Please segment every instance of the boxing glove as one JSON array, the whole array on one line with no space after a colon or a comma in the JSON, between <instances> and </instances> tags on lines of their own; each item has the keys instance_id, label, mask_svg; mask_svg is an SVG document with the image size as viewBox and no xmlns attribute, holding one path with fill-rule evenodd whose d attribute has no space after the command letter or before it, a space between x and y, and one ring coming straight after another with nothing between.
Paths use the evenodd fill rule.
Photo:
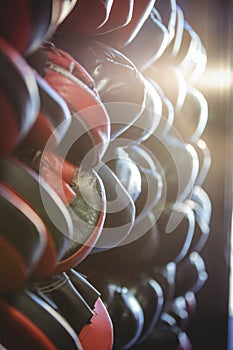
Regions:
<instances>
[{"instance_id":1,"label":"boxing glove","mask_svg":"<svg viewBox=\"0 0 233 350\"><path fill-rule=\"evenodd\" d=\"M57 27L72 10L77 0L58 0L60 1L53 0L47 1L43 0L38 3L31 0L29 1L24 0L19 3L13 0L10 0L5 6L3 11L1 11L0 20L0 35L2 36L14 46L19 52L27 55L35 51L45 39L49 38L55 31Z\"/></svg>"},{"instance_id":2,"label":"boxing glove","mask_svg":"<svg viewBox=\"0 0 233 350\"><path fill-rule=\"evenodd\" d=\"M205 72L207 63L207 51L205 47L199 37L198 35L196 39L197 41L196 49L194 55L199 59L195 59L191 67L188 72L188 73L182 71L188 83L192 85L196 85L195 84Z\"/></svg>"},{"instance_id":3,"label":"boxing glove","mask_svg":"<svg viewBox=\"0 0 233 350\"><path fill-rule=\"evenodd\" d=\"M159 247L157 255L154 258L154 264L162 266L172 261L177 263L185 257L188 252L194 235L195 223L195 219L194 214L192 210L188 205L180 203L176 205L171 209L172 213L168 211L164 211L159 218L157 222L159 235ZM170 227L171 231L167 232L167 221L168 223L167 215L171 219L170 223Z\"/></svg>"},{"instance_id":4,"label":"boxing glove","mask_svg":"<svg viewBox=\"0 0 233 350\"><path fill-rule=\"evenodd\" d=\"M168 50L165 60L169 61L172 65L177 67L181 71L188 83L193 84L198 80L205 70L207 61L207 57L206 50L199 36L189 23L183 18L183 14L179 11L180 15L179 16L180 23L179 24L179 28L177 28L177 34L175 38L174 45L171 50ZM163 57L161 61L164 61Z\"/></svg>"},{"instance_id":5,"label":"boxing glove","mask_svg":"<svg viewBox=\"0 0 233 350\"><path fill-rule=\"evenodd\" d=\"M114 333L113 328L113 324L106 307L102 300L103 299L98 298L96 302L93 310L94 314L91 320L91 325L85 325L81 331L79 335L80 342L84 349L97 350L111 350L113 347Z\"/></svg>"},{"instance_id":6,"label":"boxing glove","mask_svg":"<svg viewBox=\"0 0 233 350\"><path fill-rule=\"evenodd\" d=\"M186 95L183 106L179 112L175 113L174 126L179 132L184 140L193 144L197 142L202 135L205 129L208 119L208 104L203 94L198 90L192 86L188 86Z\"/></svg>"},{"instance_id":7,"label":"boxing glove","mask_svg":"<svg viewBox=\"0 0 233 350\"><path fill-rule=\"evenodd\" d=\"M193 251L200 252L204 247L208 239L210 233L209 220L206 220L206 215L203 209L199 203L191 199L187 199L186 204L193 210L195 217L195 228L193 237L189 250L190 254Z\"/></svg>"},{"instance_id":8,"label":"boxing glove","mask_svg":"<svg viewBox=\"0 0 233 350\"><path fill-rule=\"evenodd\" d=\"M74 230L72 238L69 240L69 244L63 258L59 261L55 270L56 273L66 271L81 262L90 252L97 252L111 248L120 243L129 233L133 225L135 213L135 207L132 199L117 178L109 168L103 164L98 171L99 177L95 171L83 172L69 167L69 163L65 161L65 167L61 168L61 164L55 162L59 161L59 157L45 157L47 162L57 170L65 179L71 183L71 187L76 191L76 197L69 203L68 210L70 214ZM116 194L118 199L112 206L112 200L116 198ZM58 185L62 186L61 179L58 178ZM106 203L105 196L105 192L107 200L107 210L105 210ZM53 173L49 181L54 181ZM63 198L67 195L63 193ZM63 192L63 189L58 190ZM68 164L68 171L66 167Z\"/></svg>"},{"instance_id":9,"label":"boxing glove","mask_svg":"<svg viewBox=\"0 0 233 350\"><path fill-rule=\"evenodd\" d=\"M206 282L208 278L208 273L207 273L204 259L197 252L193 252L188 256L177 265L177 270L175 282L175 290L174 295L177 296L184 295L187 291L191 291L195 293L199 292Z\"/></svg>"},{"instance_id":10,"label":"boxing glove","mask_svg":"<svg viewBox=\"0 0 233 350\"><path fill-rule=\"evenodd\" d=\"M129 235L134 223L135 217L135 206L133 201L131 197L114 173L110 169L107 165L101 164L97 170L97 172L103 182L105 190L107 202L106 213L106 217L103 229L99 238L93 250L96 253L101 253L89 258L92 259L98 259L99 255L101 256L103 251L114 247L118 245Z\"/></svg>"},{"instance_id":11,"label":"boxing glove","mask_svg":"<svg viewBox=\"0 0 233 350\"><path fill-rule=\"evenodd\" d=\"M37 69L44 78L61 96L65 100L72 114L71 124L68 131L59 146L58 151L62 157L76 165L84 161L83 167L88 168L99 162L108 145L110 130L109 118L105 108L99 98L98 94L94 88L94 84L92 79L81 65L71 56L66 52L57 48L52 44L47 43L33 55L31 55L29 61L32 66Z\"/></svg>"},{"instance_id":12,"label":"boxing glove","mask_svg":"<svg viewBox=\"0 0 233 350\"><path fill-rule=\"evenodd\" d=\"M189 338L186 332L184 332L177 327L176 319L170 315L164 313L161 318L159 325L155 329L151 335L142 345L138 347L138 350L156 347L162 350L191 350L192 346Z\"/></svg>"},{"instance_id":13,"label":"boxing glove","mask_svg":"<svg viewBox=\"0 0 233 350\"><path fill-rule=\"evenodd\" d=\"M184 77L177 67L172 66L169 64L164 65L163 63L158 62L151 66L145 71L145 76L153 85L153 81L160 86L166 97L173 103L174 109L179 111L182 107L184 103L187 91L187 83ZM163 68L166 66L166 69Z\"/></svg>"},{"instance_id":14,"label":"boxing glove","mask_svg":"<svg viewBox=\"0 0 233 350\"><path fill-rule=\"evenodd\" d=\"M127 270L130 274L130 272L139 271L143 270L151 266L158 251L159 247L158 231L154 221L154 217L148 215L147 220L143 220L136 228L134 226L132 229L129 236L121 243L121 245L110 250L102 253L101 257L96 261L96 265L99 270L106 271L111 271L111 273L117 273L125 271L125 266L127 266Z\"/></svg>"},{"instance_id":15,"label":"boxing glove","mask_svg":"<svg viewBox=\"0 0 233 350\"><path fill-rule=\"evenodd\" d=\"M74 281L74 285L66 273L54 275L41 283L33 284L36 291L40 296L44 296L54 303L59 312L69 323L78 335L81 343L84 349L103 349L108 350L112 349L113 337L112 323L106 309L103 304L100 298L100 293L86 280L74 270L70 273L72 276Z\"/></svg>"},{"instance_id":16,"label":"boxing glove","mask_svg":"<svg viewBox=\"0 0 233 350\"><path fill-rule=\"evenodd\" d=\"M36 74L36 79L38 87L40 99L40 110L34 123L32 127L29 132L21 143L19 148L24 149L31 148L42 151L44 147L53 149L57 147L65 135L71 123L71 115L67 105L63 99L57 94L43 78Z\"/></svg>"},{"instance_id":17,"label":"boxing glove","mask_svg":"<svg viewBox=\"0 0 233 350\"><path fill-rule=\"evenodd\" d=\"M87 172L77 172L74 176L72 182L72 186L77 195L70 204L68 208L72 221L74 230L72 239L70 240L69 245L62 259L58 263L55 269L54 273L58 273L69 269L78 265L81 261L87 257L94 247L98 247L102 238L105 223L106 213L106 201L104 184L98 175L94 170Z\"/></svg>"},{"instance_id":18,"label":"boxing glove","mask_svg":"<svg viewBox=\"0 0 233 350\"><path fill-rule=\"evenodd\" d=\"M162 103L162 109L160 121L157 127L156 128L156 134L161 136L162 137L166 136L173 125L174 118L175 114L175 109L171 101L165 95L161 87L155 80L148 76L148 82L155 88L158 93Z\"/></svg>"},{"instance_id":19,"label":"boxing glove","mask_svg":"<svg viewBox=\"0 0 233 350\"><path fill-rule=\"evenodd\" d=\"M128 144L136 142L140 143L146 140L157 128L161 122L162 117L163 103L161 98L157 90L153 87L151 83L145 79L145 84L147 89L146 93L145 102L145 107L138 119L125 131L119 136L122 140L126 139Z\"/></svg>"},{"instance_id":20,"label":"boxing glove","mask_svg":"<svg viewBox=\"0 0 233 350\"><path fill-rule=\"evenodd\" d=\"M91 308L77 290L72 283L69 278L65 273L60 273L62 274L53 275L39 283L34 284L32 288L40 297L45 297L49 300L56 305L57 310L69 323L77 334L79 334L84 325L89 323L93 315L93 312ZM96 300L98 297L100 293L96 292Z\"/></svg>"},{"instance_id":21,"label":"boxing glove","mask_svg":"<svg viewBox=\"0 0 233 350\"><path fill-rule=\"evenodd\" d=\"M189 144L183 143L175 129L170 129L169 134L161 137L155 133L143 143L143 146L151 152L156 159L159 166L160 173L163 174L164 184L164 188L166 188L166 203L174 204L176 201L183 202L191 193L196 180L199 168L198 158L194 148ZM185 166L186 170L185 174L181 170Z\"/></svg>"},{"instance_id":22,"label":"boxing glove","mask_svg":"<svg viewBox=\"0 0 233 350\"><path fill-rule=\"evenodd\" d=\"M67 17L59 27L59 31L66 33L69 35L75 35L79 33L94 33L97 29L102 27L107 21L110 15L115 0L78 0L78 1L72 12Z\"/></svg>"},{"instance_id":23,"label":"boxing glove","mask_svg":"<svg viewBox=\"0 0 233 350\"><path fill-rule=\"evenodd\" d=\"M135 295L130 290L123 286L116 280L112 277L108 275L103 274L99 274L95 270L94 274L92 271L92 280L95 280L95 284L101 293L102 299L106 306L109 314L112 320L114 332L114 336L113 349L129 349L135 344L139 337L142 331L144 323L144 316L143 312L142 307Z\"/></svg>"},{"instance_id":24,"label":"boxing glove","mask_svg":"<svg viewBox=\"0 0 233 350\"><path fill-rule=\"evenodd\" d=\"M167 306L166 311L167 314L173 316L176 321L178 327L183 331L187 330L187 328L189 321L189 313L187 309L187 306L186 301L184 296L181 296L176 298Z\"/></svg>"},{"instance_id":25,"label":"boxing glove","mask_svg":"<svg viewBox=\"0 0 233 350\"><path fill-rule=\"evenodd\" d=\"M44 222L49 232L52 236L56 248L57 260L59 260L64 254L68 245L69 239L73 234L73 225L68 211L65 205L53 189L45 183L41 177L40 179L38 174L28 166L14 157L6 159L2 159L0 165L1 181L8 185L14 190L37 212Z\"/></svg>"},{"instance_id":26,"label":"boxing glove","mask_svg":"<svg viewBox=\"0 0 233 350\"><path fill-rule=\"evenodd\" d=\"M121 283L131 291L135 296L141 305L143 310L144 318L144 323L141 335L137 341L137 344L143 343L149 336L156 326L163 309L164 303L163 292L161 287L158 282L151 278L149 278L144 272L139 274L133 274L135 275L123 279Z\"/></svg>"},{"instance_id":27,"label":"boxing glove","mask_svg":"<svg viewBox=\"0 0 233 350\"><path fill-rule=\"evenodd\" d=\"M79 169L53 152L43 152L39 162L39 175L53 188L63 201L66 206L71 218L73 226L73 236L70 238L68 246L64 255L57 265L53 273L58 273L66 271L80 263L90 252L99 238L101 234L105 219L106 211L106 203L105 190L102 182L95 170L85 171Z\"/></svg>"},{"instance_id":28,"label":"boxing glove","mask_svg":"<svg viewBox=\"0 0 233 350\"><path fill-rule=\"evenodd\" d=\"M98 39L108 44L117 49L119 49L131 43L131 42L137 35L152 10L156 0L134 0L134 5L133 10L132 17L130 21L127 25L122 28L115 30L108 34L100 35Z\"/></svg>"},{"instance_id":29,"label":"boxing glove","mask_svg":"<svg viewBox=\"0 0 233 350\"><path fill-rule=\"evenodd\" d=\"M167 306L171 303L174 298L175 289L176 267L176 266L175 262L169 262L168 264L161 267L151 264L151 266L146 269L146 273L148 277L153 279L161 286L163 294L163 298L164 302L163 306L163 310L166 310Z\"/></svg>"},{"instance_id":30,"label":"boxing glove","mask_svg":"<svg viewBox=\"0 0 233 350\"><path fill-rule=\"evenodd\" d=\"M176 56L180 48L182 41L183 32L184 28L184 14L182 9L177 3L176 5L176 21L174 31L174 35L171 42L166 50L165 55L168 60L169 60L170 57L170 61L174 56Z\"/></svg>"},{"instance_id":31,"label":"boxing glove","mask_svg":"<svg viewBox=\"0 0 233 350\"><path fill-rule=\"evenodd\" d=\"M168 44L170 44L170 43L174 37L175 33L175 29L177 18L177 7L176 0L165 0L167 1L156 0L156 2L154 8L155 12L160 19L163 24L166 28L168 33L169 41L168 39Z\"/></svg>"},{"instance_id":32,"label":"boxing glove","mask_svg":"<svg viewBox=\"0 0 233 350\"><path fill-rule=\"evenodd\" d=\"M4 156L12 152L28 133L36 119L39 111L40 99L35 77L33 72L26 62L14 48L6 41L2 38L0 38L0 58L1 66L3 67L0 78L0 109L2 117L1 119L0 142L0 157Z\"/></svg>"},{"instance_id":33,"label":"boxing glove","mask_svg":"<svg viewBox=\"0 0 233 350\"><path fill-rule=\"evenodd\" d=\"M140 171L135 163L129 156L126 150L122 147L117 145L121 145L121 140L115 139L117 140L112 141L109 146L103 158L104 163L111 169L120 181L135 203L141 192L141 187L142 183Z\"/></svg>"},{"instance_id":34,"label":"boxing glove","mask_svg":"<svg viewBox=\"0 0 233 350\"><path fill-rule=\"evenodd\" d=\"M70 269L67 273L68 276L73 285L80 294L85 300L86 302L91 308L93 310L97 299L97 295L98 297L100 296L100 292L98 292L96 288L88 281L87 277L76 270L74 269Z\"/></svg>"},{"instance_id":35,"label":"boxing glove","mask_svg":"<svg viewBox=\"0 0 233 350\"><path fill-rule=\"evenodd\" d=\"M202 186L207 176L210 169L212 160L210 151L207 145L203 139L200 139L193 145L197 153L199 161L199 170L197 178L195 182L196 186Z\"/></svg>"},{"instance_id":36,"label":"boxing glove","mask_svg":"<svg viewBox=\"0 0 233 350\"><path fill-rule=\"evenodd\" d=\"M82 64L94 80L96 89L108 112L111 123L111 137L112 139L118 136L134 122L135 122L144 109L146 94L146 87L143 77L131 61L120 52L101 42L88 38L77 36L74 41L71 37L64 37L60 36L54 40L58 45L68 51L76 60Z\"/></svg>"},{"instance_id":37,"label":"boxing glove","mask_svg":"<svg viewBox=\"0 0 233 350\"><path fill-rule=\"evenodd\" d=\"M128 45L121 49L121 52L132 61L139 70L139 71L143 71L159 59L159 58L163 53L168 45L169 37L167 29L155 16L152 9L152 11L135 38L131 41ZM138 53L141 49L141 54Z\"/></svg>"},{"instance_id":38,"label":"boxing glove","mask_svg":"<svg viewBox=\"0 0 233 350\"><path fill-rule=\"evenodd\" d=\"M28 349L32 347L36 349L43 349L50 350L59 349L61 350L68 346L69 349L83 350L83 349L75 332L69 324L49 303L38 296L34 293L28 290L22 290L17 293L9 295L2 300L1 301L1 320L4 325L1 329L1 336L4 340L5 344L11 348L23 348ZM14 337L12 337L12 331L14 331Z\"/></svg>"},{"instance_id":39,"label":"boxing glove","mask_svg":"<svg viewBox=\"0 0 233 350\"><path fill-rule=\"evenodd\" d=\"M211 201L209 196L203 188L199 186L194 186L191 197L191 199L198 203L198 205L200 205L202 209L202 212L205 218L206 223L209 224L210 224L212 210L212 206Z\"/></svg>"},{"instance_id":40,"label":"boxing glove","mask_svg":"<svg viewBox=\"0 0 233 350\"><path fill-rule=\"evenodd\" d=\"M2 300L0 301L1 319L1 323L3 323L0 333L1 344L1 348L5 350L6 349L12 349L21 347L25 349L33 348L37 350L56 350L55 346L47 336L47 335L40 330L35 324L22 313L15 308L6 303L6 302ZM7 347L8 348L4 348L2 344ZM11 336L13 331L14 337Z\"/></svg>"},{"instance_id":41,"label":"boxing glove","mask_svg":"<svg viewBox=\"0 0 233 350\"><path fill-rule=\"evenodd\" d=\"M195 83L198 79L204 72L206 67L207 59L206 49L202 43L200 38L196 31L192 27L187 21L184 21L184 27L181 46L180 49L175 58L175 63L179 62L178 67L187 80L191 84Z\"/></svg>"},{"instance_id":42,"label":"boxing glove","mask_svg":"<svg viewBox=\"0 0 233 350\"><path fill-rule=\"evenodd\" d=\"M95 35L108 33L113 31L119 28L125 27L131 21L133 13L134 4L134 0L114 0L108 19L102 26L95 31Z\"/></svg>"},{"instance_id":43,"label":"boxing glove","mask_svg":"<svg viewBox=\"0 0 233 350\"><path fill-rule=\"evenodd\" d=\"M135 201L136 211L135 228L139 224L146 218L148 213L153 209L161 204L163 193L163 179L158 168L156 166L157 160L153 155L151 151L142 145L130 145L125 148L131 158L137 165L140 171L142 180L142 190L139 196Z\"/></svg>"},{"instance_id":44,"label":"boxing glove","mask_svg":"<svg viewBox=\"0 0 233 350\"><path fill-rule=\"evenodd\" d=\"M14 191L2 182L0 185L0 204L2 215L3 216L0 224L1 240L1 270L0 272L2 281L0 289L1 293L11 292L24 286L33 273L46 249L48 233L44 223L34 210ZM49 271L55 264L55 248L50 250L51 254L47 262Z\"/></svg>"},{"instance_id":45,"label":"boxing glove","mask_svg":"<svg viewBox=\"0 0 233 350\"><path fill-rule=\"evenodd\" d=\"M108 19L101 27L95 30L94 34L96 35L108 33L117 29L125 26L128 25L132 18L134 6L134 0L114 0Z\"/></svg>"}]
</instances>

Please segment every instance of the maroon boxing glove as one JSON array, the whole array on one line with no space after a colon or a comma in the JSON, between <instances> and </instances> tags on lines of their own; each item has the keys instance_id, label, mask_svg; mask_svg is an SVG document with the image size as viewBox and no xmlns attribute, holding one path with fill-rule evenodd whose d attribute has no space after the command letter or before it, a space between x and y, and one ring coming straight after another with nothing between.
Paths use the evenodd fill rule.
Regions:
<instances>
[{"instance_id":1,"label":"maroon boxing glove","mask_svg":"<svg viewBox=\"0 0 233 350\"><path fill-rule=\"evenodd\" d=\"M45 225L37 213L18 194L5 184L1 183L0 186L0 198L2 219L0 225L0 248L1 252L0 257L0 273L2 282L0 288L0 293L11 292L24 286L39 263L40 260L45 251L47 243L47 230ZM54 251L50 250L51 255L47 262L48 264L48 269L50 269L50 263L55 264Z\"/></svg>"},{"instance_id":2,"label":"maroon boxing glove","mask_svg":"<svg viewBox=\"0 0 233 350\"><path fill-rule=\"evenodd\" d=\"M132 18L134 6L134 0L114 0L108 19L103 25L94 32L95 35L108 33L117 29L125 26L128 25Z\"/></svg>"},{"instance_id":3,"label":"maroon boxing glove","mask_svg":"<svg viewBox=\"0 0 233 350\"><path fill-rule=\"evenodd\" d=\"M43 150L46 145L49 148L56 148L61 141L65 135L71 123L71 115L67 105L60 95L53 89L51 87L43 78L36 74L36 79L39 91L40 99L40 110L34 123L32 127L24 139L19 148L24 149L32 148L36 150ZM48 141L50 145L47 145Z\"/></svg>"},{"instance_id":4,"label":"maroon boxing glove","mask_svg":"<svg viewBox=\"0 0 233 350\"><path fill-rule=\"evenodd\" d=\"M9 0L5 5L0 14L0 35L10 42L19 52L28 54L36 50L44 40L52 35L55 31L57 27L73 8L77 0L70 0L68 3L67 0L41 0L39 3L32 0L24 0L19 2L14 0Z\"/></svg>"},{"instance_id":5,"label":"maroon boxing glove","mask_svg":"<svg viewBox=\"0 0 233 350\"><path fill-rule=\"evenodd\" d=\"M78 33L82 33L95 35L107 33L117 29L125 26L131 21L132 17L134 4L134 0L109 0L105 1L101 0L79 0L76 6L73 11L65 21L61 24L59 28L59 32L65 33L69 35L74 35L74 36Z\"/></svg>"},{"instance_id":6,"label":"maroon boxing glove","mask_svg":"<svg viewBox=\"0 0 233 350\"><path fill-rule=\"evenodd\" d=\"M5 324L1 328L0 335L0 339L3 339L5 345L11 349L19 348L22 349L29 349L33 348L39 350L54 350L56 349L61 350L67 347L73 350L83 350L77 335L69 323L57 311L53 309L53 305L49 304L48 301L28 290L22 290L18 292L7 296L0 301L0 311L1 323ZM14 333L14 337L12 337L12 332Z\"/></svg>"},{"instance_id":7,"label":"maroon boxing glove","mask_svg":"<svg viewBox=\"0 0 233 350\"><path fill-rule=\"evenodd\" d=\"M110 127L109 118L105 108L98 96L98 94L94 88L94 84L92 79L81 65L67 53L57 48L52 44L48 44L43 46L34 56L30 57L29 61L35 68L39 70L41 74L45 79L63 98L67 104L73 116L70 128L60 145L59 150L63 157L68 159L71 162L76 165L82 161L87 155L88 161L90 157L92 165L99 162L107 147L109 140Z\"/></svg>"},{"instance_id":8,"label":"maroon boxing glove","mask_svg":"<svg viewBox=\"0 0 233 350\"><path fill-rule=\"evenodd\" d=\"M96 30L104 25L108 19L113 5L115 0L78 0L78 1L72 12L65 20L60 26L59 30L66 33L70 35L80 33L92 33L96 31Z\"/></svg>"},{"instance_id":9,"label":"maroon boxing glove","mask_svg":"<svg viewBox=\"0 0 233 350\"><path fill-rule=\"evenodd\" d=\"M1 317L1 321L2 325L0 335L1 342L9 349L18 348L19 346L25 349L29 347L38 350L56 350L55 346L43 332L29 319L22 313L12 306L1 300L0 303ZM12 332L15 335L12 338Z\"/></svg>"},{"instance_id":10,"label":"maroon boxing glove","mask_svg":"<svg viewBox=\"0 0 233 350\"><path fill-rule=\"evenodd\" d=\"M37 173L24 163L13 157L6 159L2 159L0 165L0 180L5 183L17 192L39 215L45 224L48 230L51 235L56 248L56 261L58 261L64 254L68 246L69 239L73 234L73 225L68 211L65 205L56 193Z\"/></svg>"},{"instance_id":11,"label":"maroon boxing glove","mask_svg":"<svg viewBox=\"0 0 233 350\"><path fill-rule=\"evenodd\" d=\"M13 151L17 144L25 137L35 121L39 111L39 95L34 73L25 61L12 46L7 43L3 38L0 38L0 62L2 67L0 81L0 107L1 117L0 140L0 156L6 155Z\"/></svg>"}]
</instances>

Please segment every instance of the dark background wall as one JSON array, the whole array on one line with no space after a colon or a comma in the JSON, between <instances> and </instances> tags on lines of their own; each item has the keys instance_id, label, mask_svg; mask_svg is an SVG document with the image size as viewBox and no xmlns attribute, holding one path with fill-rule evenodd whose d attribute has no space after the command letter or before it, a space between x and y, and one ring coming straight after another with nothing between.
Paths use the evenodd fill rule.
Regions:
<instances>
[{"instance_id":1,"label":"dark background wall","mask_svg":"<svg viewBox=\"0 0 233 350\"><path fill-rule=\"evenodd\" d=\"M202 254L204 258L209 276L207 283L198 296L198 307L197 312L190 324L189 333L195 350L227 350L229 280L230 258L230 242L232 199L232 181L231 177L232 167L232 121L233 117L232 104L232 93L231 89L225 90L220 86L201 89L209 102L209 121L203 138L209 146L212 156L212 167L204 184L204 188L210 196L213 208L211 224L211 234L208 242ZM207 68L212 67L218 68L232 66L232 40L231 35L233 27L233 5L231 0L226 1L208 0L193 0L191 1L177 1L182 7L187 19L200 36L207 50L208 58ZM200 79L200 89L202 88Z\"/></svg>"}]
</instances>

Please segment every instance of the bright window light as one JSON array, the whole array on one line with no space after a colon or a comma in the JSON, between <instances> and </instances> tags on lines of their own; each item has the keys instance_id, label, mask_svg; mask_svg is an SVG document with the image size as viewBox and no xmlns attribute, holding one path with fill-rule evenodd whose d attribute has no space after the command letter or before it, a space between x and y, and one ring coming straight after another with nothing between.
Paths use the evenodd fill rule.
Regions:
<instances>
[{"instance_id":1,"label":"bright window light","mask_svg":"<svg viewBox=\"0 0 233 350\"><path fill-rule=\"evenodd\" d=\"M225 68L215 69L207 68L205 72L202 77L198 83L198 85L202 88L210 90L211 89L230 89L232 84L232 70L229 68Z\"/></svg>"}]
</instances>

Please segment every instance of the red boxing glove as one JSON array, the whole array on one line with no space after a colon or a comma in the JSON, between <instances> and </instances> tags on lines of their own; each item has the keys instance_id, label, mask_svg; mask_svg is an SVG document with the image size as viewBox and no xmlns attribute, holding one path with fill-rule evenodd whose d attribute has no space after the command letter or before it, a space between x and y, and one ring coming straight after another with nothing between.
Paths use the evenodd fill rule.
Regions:
<instances>
[{"instance_id":1,"label":"red boxing glove","mask_svg":"<svg viewBox=\"0 0 233 350\"><path fill-rule=\"evenodd\" d=\"M55 31L58 25L68 14L74 6L77 0L72 0L67 3L67 0L42 0L38 2L31 0L24 0L20 1L10 0L4 4L4 9L1 10L0 17L0 35L2 36L14 46L19 52L28 54L36 50L46 38L50 37Z\"/></svg>"},{"instance_id":2,"label":"red boxing glove","mask_svg":"<svg viewBox=\"0 0 233 350\"><path fill-rule=\"evenodd\" d=\"M98 298L95 303L93 313L94 311L94 316L90 319L91 325L85 325L81 331L79 335L79 339L84 349L93 350L111 350L113 343L113 327L111 319L105 306L102 300Z\"/></svg>"}]
</instances>

